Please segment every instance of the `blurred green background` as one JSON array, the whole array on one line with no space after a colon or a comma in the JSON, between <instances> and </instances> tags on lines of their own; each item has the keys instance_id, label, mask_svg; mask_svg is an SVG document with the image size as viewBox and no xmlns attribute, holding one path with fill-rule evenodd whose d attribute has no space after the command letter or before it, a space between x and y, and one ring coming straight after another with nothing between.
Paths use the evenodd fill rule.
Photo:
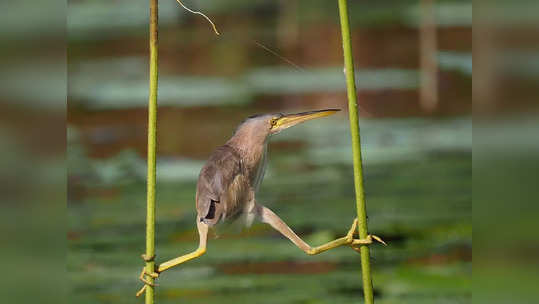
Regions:
<instances>
[{"instance_id":1,"label":"blurred green background","mask_svg":"<svg viewBox=\"0 0 539 304\"><path fill-rule=\"evenodd\" d=\"M435 23L435 60L438 98L430 105L421 97L423 65L422 33L421 3L417 1L349 1L358 87L369 231L382 237L390 246L371 246L376 303L471 303L472 219L471 157L472 153L471 91L472 85L472 1L436 1L431 16ZM213 149L225 142L242 119L255 113L296 111L347 107L337 6L336 1L280 1L276 0L184 1L190 8L202 11L212 18L222 35L217 37L203 18L187 13L173 0L160 0L160 63L157 180L157 261L163 261L194 250L199 242L195 226L195 189L198 172ZM145 234L146 112L148 77L147 39L148 1L69 0L68 15L68 255L69 303L137 303L134 294L141 285L137 278L141 268ZM348 248L339 248L311 258L266 225L256 223L246 231L218 231L210 237L207 255L164 274L158 281L157 303L349 303L362 301L359 255ZM306 123L275 136L271 141L269 167L257 199L270 207L313 246L343 235L355 216L350 137L346 111L326 119Z\"/></svg>"}]
</instances>

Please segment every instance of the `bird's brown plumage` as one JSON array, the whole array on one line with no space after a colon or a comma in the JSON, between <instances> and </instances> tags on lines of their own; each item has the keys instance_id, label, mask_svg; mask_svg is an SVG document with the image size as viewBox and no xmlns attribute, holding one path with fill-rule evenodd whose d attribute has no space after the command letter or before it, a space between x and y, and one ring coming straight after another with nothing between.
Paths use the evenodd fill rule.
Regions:
<instances>
[{"instance_id":1,"label":"bird's brown plumage","mask_svg":"<svg viewBox=\"0 0 539 304\"><path fill-rule=\"evenodd\" d=\"M211 226L215 225L216 223L236 217L242 213L244 207L242 203L249 199L249 194L251 191L247 173L239 152L229 145L225 145L216 149L212 154L200 173L197 187L196 204L198 216L199 220Z\"/></svg>"}]
</instances>

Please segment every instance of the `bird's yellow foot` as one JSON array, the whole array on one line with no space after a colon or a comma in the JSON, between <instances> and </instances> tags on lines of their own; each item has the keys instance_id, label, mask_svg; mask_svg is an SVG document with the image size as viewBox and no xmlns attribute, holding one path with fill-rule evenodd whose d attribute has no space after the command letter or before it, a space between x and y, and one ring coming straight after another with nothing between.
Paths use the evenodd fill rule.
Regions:
<instances>
[{"instance_id":1,"label":"bird's yellow foot","mask_svg":"<svg viewBox=\"0 0 539 304\"><path fill-rule=\"evenodd\" d=\"M144 292L148 285L153 287L157 285L147 279L146 276L148 276L156 280L159 276L159 272L157 270L157 265L154 270L154 272L150 273L146 272L146 267L143 267L141 272L139 276L139 278L144 284L144 285L136 294L137 298L138 297ZM143 253L142 257L146 262L151 261L156 257L153 257L148 258Z\"/></svg>"},{"instance_id":2,"label":"bird's yellow foot","mask_svg":"<svg viewBox=\"0 0 539 304\"><path fill-rule=\"evenodd\" d=\"M146 284L151 286L155 286L155 284L149 281L145 278L145 275L149 276L155 279L156 279L159 277L159 273L155 271L153 273L149 273L147 272L145 267L143 267L142 271L139 277L140 280Z\"/></svg>"},{"instance_id":3,"label":"bird's yellow foot","mask_svg":"<svg viewBox=\"0 0 539 304\"><path fill-rule=\"evenodd\" d=\"M357 231L358 220L359 219L355 218L352 225L351 226L346 236L347 241L351 243L353 241L353 237L356 231Z\"/></svg>"},{"instance_id":4,"label":"bird's yellow foot","mask_svg":"<svg viewBox=\"0 0 539 304\"><path fill-rule=\"evenodd\" d=\"M152 282L151 282L145 277L148 276L149 276L155 279L159 278L159 274L155 269L153 273L149 273L147 272L145 267L144 266L139 276L139 278L144 284L144 285L136 294L137 298L138 297L144 292L148 285L153 287L157 285L156 284Z\"/></svg>"},{"instance_id":5,"label":"bird's yellow foot","mask_svg":"<svg viewBox=\"0 0 539 304\"><path fill-rule=\"evenodd\" d=\"M386 243L379 237L375 235L369 235L364 239L354 239L353 237L357 230L358 220L359 219L355 218L346 236L346 242L355 250L359 250L360 245L369 245L373 243L373 240L383 244L387 246L387 243Z\"/></svg>"},{"instance_id":6,"label":"bird's yellow foot","mask_svg":"<svg viewBox=\"0 0 539 304\"><path fill-rule=\"evenodd\" d=\"M360 247L363 245L370 245L376 241L382 244L387 246L387 243L385 242L379 237L375 235L369 235L364 239L353 239L350 245L355 251L360 252Z\"/></svg>"}]
</instances>

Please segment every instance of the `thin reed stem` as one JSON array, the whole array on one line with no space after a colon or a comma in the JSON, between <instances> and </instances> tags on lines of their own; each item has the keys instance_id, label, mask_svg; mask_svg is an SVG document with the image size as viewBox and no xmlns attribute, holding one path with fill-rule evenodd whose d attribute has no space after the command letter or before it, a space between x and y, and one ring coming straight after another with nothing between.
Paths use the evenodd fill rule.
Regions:
<instances>
[{"instance_id":1,"label":"thin reed stem","mask_svg":"<svg viewBox=\"0 0 539 304\"><path fill-rule=\"evenodd\" d=\"M365 199L364 194L362 166L360 135L357 99L355 83L354 67L351 44L351 37L347 4L347 0L339 0L338 2L341 26L342 40L344 56L345 70L347 90L350 127L353 153L354 177L359 235L361 239L367 238L368 233L367 228ZM373 304L373 290L370 266L370 254L368 245L360 246L363 285L365 304Z\"/></svg>"},{"instance_id":2,"label":"thin reed stem","mask_svg":"<svg viewBox=\"0 0 539 304\"><path fill-rule=\"evenodd\" d=\"M146 232L146 257L155 257L155 196L156 174L156 133L157 111L158 68L158 0L150 0L150 31L149 36L150 40L149 44L150 52L149 73L150 71L149 90L148 117L148 139L147 162L147 209ZM154 287L147 284L145 294L145 304L154 304ZM146 262L146 273L154 273L155 263L152 259ZM154 278L148 276L148 281L154 283Z\"/></svg>"}]
</instances>

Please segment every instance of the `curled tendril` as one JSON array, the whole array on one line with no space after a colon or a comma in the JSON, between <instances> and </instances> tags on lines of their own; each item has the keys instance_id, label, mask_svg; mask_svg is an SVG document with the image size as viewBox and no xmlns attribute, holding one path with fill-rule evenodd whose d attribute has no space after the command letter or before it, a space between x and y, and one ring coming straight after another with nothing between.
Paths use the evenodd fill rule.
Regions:
<instances>
[{"instance_id":1,"label":"curled tendril","mask_svg":"<svg viewBox=\"0 0 539 304\"><path fill-rule=\"evenodd\" d=\"M184 9L191 13L200 15L206 19L211 25L216 35L220 35L215 25L211 19L201 12L197 11L194 11L185 6L180 0L176 0Z\"/></svg>"}]
</instances>

